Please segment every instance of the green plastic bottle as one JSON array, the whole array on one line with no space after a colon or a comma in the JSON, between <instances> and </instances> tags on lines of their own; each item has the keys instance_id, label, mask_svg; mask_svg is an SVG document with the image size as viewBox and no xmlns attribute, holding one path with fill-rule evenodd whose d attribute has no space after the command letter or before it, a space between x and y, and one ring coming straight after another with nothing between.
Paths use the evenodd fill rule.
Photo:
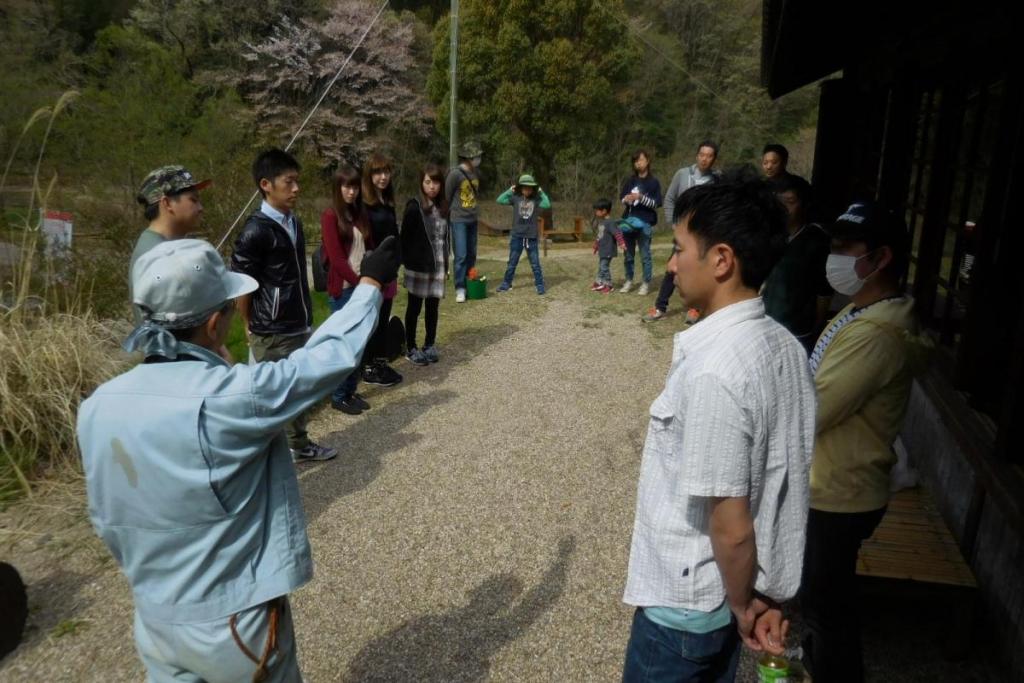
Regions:
<instances>
[{"instance_id":1,"label":"green plastic bottle","mask_svg":"<svg viewBox=\"0 0 1024 683\"><path fill-rule=\"evenodd\" d=\"M758 661L757 669L759 683L791 683L790 676L790 666L788 658L780 656L772 655L765 653Z\"/></svg>"}]
</instances>

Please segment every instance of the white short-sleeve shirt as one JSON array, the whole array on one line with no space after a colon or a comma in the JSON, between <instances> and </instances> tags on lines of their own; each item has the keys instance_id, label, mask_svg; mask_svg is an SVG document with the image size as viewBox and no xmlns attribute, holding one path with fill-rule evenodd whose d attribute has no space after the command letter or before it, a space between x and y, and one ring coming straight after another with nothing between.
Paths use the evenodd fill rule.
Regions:
<instances>
[{"instance_id":1,"label":"white short-sleeve shirt","mask_svg":"<svg viewBox=\"0 0 1024 683\"><path fill-rule=\"evenodd\" d=\"M761 298L753 298L723 308L675 337L672 363L664 389L651 406L649 427L643 453L624 602L637 606L658 606L710 611L719 607L727 595L713 552L708 529L711 497L749 497L755 532L757 555L756 590L778 601L793 597L799 586L803 559L810 469L813 448L816 398L804 348L784 327L765 315Z\"/></svg>"}]
</instances>

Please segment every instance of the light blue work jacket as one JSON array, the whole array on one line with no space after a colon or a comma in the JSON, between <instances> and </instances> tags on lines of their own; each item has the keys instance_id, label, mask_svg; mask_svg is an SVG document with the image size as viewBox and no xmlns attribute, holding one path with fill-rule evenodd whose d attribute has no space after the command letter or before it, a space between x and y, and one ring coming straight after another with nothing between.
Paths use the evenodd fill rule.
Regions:
<instances>
[{"instance_id":1,"label":"light blue work jacket","mask_svg":"<svg viewBox=\"0 0 1024 683\"><path fill-rule=\"evenodd\" d=\"M173 623L194 623L223 617L290 592L312 578L312 562L298 485L283 427L334 389L356 365L376 322L382 294L375 287L360 284L347 305L322 324L303 347L281 361L229 366L213 353L196 346L179 344L179 350L197 359L142 364L102 385L80 407L77 432L83 457L91 522L125 573L133 589L135 605L142 619Z\"/></svg>"}]
</instances>

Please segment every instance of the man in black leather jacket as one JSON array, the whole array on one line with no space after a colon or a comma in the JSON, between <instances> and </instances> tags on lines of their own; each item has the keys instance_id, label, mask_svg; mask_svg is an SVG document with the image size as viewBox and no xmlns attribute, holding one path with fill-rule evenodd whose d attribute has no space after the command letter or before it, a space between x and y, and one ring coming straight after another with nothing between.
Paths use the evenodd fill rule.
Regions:
<instances>
[{"instance_id":1,"label":"man in black leather jacket","mask_svg":"<svg viewBox=\"0 0 1024 683\"><path fill-rule=\"evenodd\" d=\"M299 190L298 179L300 167L296 159L283 150L271 149L260 154L253 165L253 177L263 198L260 210L250 216L236 241L231 261L232 270L249 275L259 282L259 289L238 299L238 310L245 324L249 345L255 361L271 361L283 358L304 345L312 332L312 302L309 290L302 225L294 210ZM294 462L300 462L331 459L337 455L337 450L310 441L306 428L307 418L302 414L286 427L286 433Z\"/></svg>"}]
</instances>

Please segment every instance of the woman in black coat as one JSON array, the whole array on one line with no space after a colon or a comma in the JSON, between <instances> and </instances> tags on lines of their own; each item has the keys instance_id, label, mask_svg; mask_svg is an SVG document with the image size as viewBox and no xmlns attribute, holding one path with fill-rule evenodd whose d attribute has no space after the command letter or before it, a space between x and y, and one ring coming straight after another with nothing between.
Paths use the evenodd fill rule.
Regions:
<instances>
[{"instance_id":1,"label":"woman in black coat","mask_svg":"<svg viewBox=\"0 0 1024 683\"><path fill-rule=\"evenodd\" d=\"M387 236L398 236L394 196L392 162L381 154L375 153L364 164L362 175L362 200L364 210L369 222L373 244L381 244ZM379 314L377 328L366 346L363 379L366 383L384 386L391 386L402 381L402 376L388 365L387 350L387 335L393 300L397 292L397 281L382 284L383 301Z\"/></svg>"},{"instance_id":2,"label":"woman in black coat","mask_svg":"<svg viewBox=\"0 0 1024 683\"><path fill-rule=\"evenodd\" d=\"M440 360L436 342L439 304L444 295L449 249L445 202L441 191L444 185L444 170L437 165L427 164L420 175L419 197L408 201L403 215L400 238L405 276L404 283L408 293L408 303L405 318L407 357L415 365L425 365ZM423 347L419 347L416 340L419 315L425 306L426 335Z\"/></svg>"}]
</instances>

